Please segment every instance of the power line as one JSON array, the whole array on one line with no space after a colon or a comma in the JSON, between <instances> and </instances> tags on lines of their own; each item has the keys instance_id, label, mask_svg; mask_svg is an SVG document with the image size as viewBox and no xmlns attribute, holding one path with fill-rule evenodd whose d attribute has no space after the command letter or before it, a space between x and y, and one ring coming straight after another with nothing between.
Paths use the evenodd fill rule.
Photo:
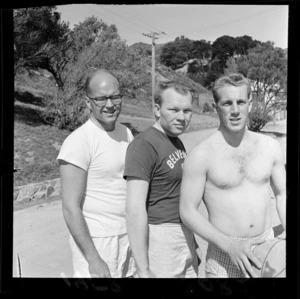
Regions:
<instances>
[{"instance_id":1,"label":"power line","mask_svg":"<svg viewBox=\"0 0 300 299\"><path fill-rule=\"evenodd\" d=\"M103 7L103 5L99 5L101 8L119 17L120 18L124 19L124 20L133 24L139 27L144 27L147 31L151 31L149 29L143 26L141 26L141 25L134 22L123 17L107 8L108 7Z\"/></svg>"},{"instance_id":2,"label":"power line","mask_svg":"<svg viewBox=\"0 0 300 299\"><path fill-rule=\"evenodd\" d=\"M159 29L150 24L139 18L137 16L130 12L122 8L124 8L124 5L117 5L117 8L123 11L124 12L125 12L136 20L139 21L140 21L157 31L159 31L162 29ZM167 34L166 34L167 36L169 35Z\"/></svg>"},{"instance_id":3,"label":"power line","mask_svg":"<svg viewBox=\"0 0 300 299\"><path fill-rule=\"evenodd\" d=\"M218 28L224 26L239 23L247 21L250 19L255 18L264 14L269 13L273 11L279 9L277 8L270 10L268 9L263 11L259 13L256 13L256 12L249 15L245 18L246 17L243 17L225 22L217 24L212 26L208 26L191 30L182 32L174 32L168 34L172 36L183 34L185 34L197 31L209 30Z\"/></svg>"},{"instance_id":4,"label":"power line","mask_svg":"<svg viewBox=\"0 0 300 299\"><path fill-rule=\"evenodd\" d=\"M118 21L121 25L126 27L131 30L139 34L142 34L142 32L137 31L134 29L123 23L119 21ZM94 13L96 12L94 11L96 10L92 9L85 4L86 7ZM102 13L100 13L100 16L99 14L99 10L95 9L98 11L98 15L102 18L103 18Z\"/></svg>"}]
</instances>

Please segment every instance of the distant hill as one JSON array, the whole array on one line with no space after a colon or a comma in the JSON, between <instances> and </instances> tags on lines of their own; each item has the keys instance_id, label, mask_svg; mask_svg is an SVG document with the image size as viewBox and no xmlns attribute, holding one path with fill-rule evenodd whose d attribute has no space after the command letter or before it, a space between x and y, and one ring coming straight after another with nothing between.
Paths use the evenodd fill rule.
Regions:
<instances>
[{"instance_id":1,"label":"distant hill","mask_svg":"<svg viewBox=\"0 0 300 299\"><path fill-rule=\"evenodd\" d=\"M151 56L152 54L152 45L150 44L145 43L141 42L139 42L134 44L128 47L137 51L139 51L140 54L147 56ZM156 44L155 47L155 56L156 56L158 60L160 55L161 54L162 48L165 44L165 43L163 44Z\"/></svg>"}]
</instances>

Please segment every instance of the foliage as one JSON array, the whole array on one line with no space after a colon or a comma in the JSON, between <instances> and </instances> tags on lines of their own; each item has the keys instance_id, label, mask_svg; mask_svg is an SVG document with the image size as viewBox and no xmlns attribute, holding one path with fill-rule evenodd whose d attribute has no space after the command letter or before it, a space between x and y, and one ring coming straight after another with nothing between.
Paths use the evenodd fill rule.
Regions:
<instances>
[{"instance_id":1,"label":"foliage","mask_svg":"<svg viewBox=\"0 0 300 299\"><path fill-rule=\"evenodd\" d=\"M225 66L226 62L229 57L233 56L235 50L235 46L234 43L235 39L234 38L230 36L225 35L218 38L213 42L212 47L212 59L218 60L220 64L221 67Z\"/></svg>"},{"instance_id":2,"label":"foliage","mask_svg":"<svg viewBox=\"0 0 300 299\"><path fill-rule=\"evenodd\" d=\"M212 42L201 39L203 40L195 41L194 40L192 44L191 53L193 58L203 59L207 59L211 58L212 52L211 47L211 43Z\"/></svg>"},{"instance_id":3,"label":"foliage","mask_svg":"<svg viewBox=\"0 0 300 299\"><path fill-rule=\"evenodd\" d=\"M238 37L236 37L234 42L235 54L240 55L246 55L248 50L252 48L253 48L259 44L260 44L260 42L256 40L253 40L252 37L245 35L244 36Z\"/></svg>"},{"instance_id":4,"label":"foliage","mask_svg":"<svg viewBox=\"0 0 300 299\"><path fill-rule=\"evenodd\" d=\"M175 69L182 65L185 62L191 58L192 58L192 41L187 38L183 36L179 37L181 38L177 37L174 42L170 42L164 45L162 49L162 51L160 55L160 62L165 65L171 68L171 69Z\"/></svg>"},{"instance_id":5,"label":"foliage","mask_svg":"<svg viewBox=\"0 0 300 299\"><path fill-rule=\"evenodd\" d=\"M268 114L264 108L264 106L263 101L254 101L252 107L251 111L249 114L249 119L248 126L249 130L257 132L259 132L265 125L267 123L272 119L271 115Z\"/></svg>"},{"instance_id":6,"label":"foliage","mask_svg":"<svg viewBox=\"0 0 300 299\"><path fill-rule=\"evenodd\" d=\"M203 113L208 112L214 112L214 108L207 102L205 102L203 108Z\"/></svg>"},{"instance_id":7,"label":"foliage","mask_svg":"<svg viewBox=\"0 0 300 299\"><path fill-rule=\"evenodd\" d=\"M71 43L66 52L66 57L61 57L61 59L65 58L65 64L63 68L59 70L59 75L63 84L59 90L57 95L47 101L47 109L44 115L46 122L54 124L61 128L66 128L72 130L79 126L86 118L86 115L84 99L85 93L84 89L87 76L96 69L101 68L109 70L119 79L123 93L133 95L142 82L148 80L140 73L145 69L144 62L141 56L134 51L130 51L124 40L121 40L114 25L109 26L93 17L88 18L77 26L71 34L73 38Z\"/></svg>"},{"instance_id":8,"label":"foliage","mask_svg":"<svg viewBox=\"0 0 300 299\"><path fill-rule=\"evenodd\" d=\"M56 45L61 42L61 37L65 35L69 31L68 24L60 21L60 14L54 11L57 8L53 6L44 7L24 8L14 10L14 49L15 73L22 67L42 67L47 62L39 57L32 58L45 44L50 43Z\"/></svg>"},{"instance_id":9,"label":"foliage","mask_svg":"<svg viewBox=\"0 0 300 299\"><path fill-rule=\"evenodd\" d=\"M250 79L252 85L253 109L251 114L250 112L250 129L259 130L265 125L273 113L277 109L284 108L286 101L287 69L287 58L283 49L274 47L273 42L268 42L266 43L262 43L255 47L248 50L247 55L244 55L235 59L231 58L227 64L226 73L233 72L239 72Z\"/></svg>"},{"instance_id":10,"label":"foliage","mask_svg":"<svg viewBox=\"0 0 300 299\"><path fill-rule=\"evenodd\" d=\"M160 62L172 69L176 69L191 59L196 59L198 63L191 66L189 65L188 73L191 74L190 78L196 79L196 82L201 82L207 87L221 75L223 74L228 60L232 57L243 55L250 49L261 43L246 35L234 38L227 35L225 35L218 38L212 43L203 39L194 41L188 39L183 36L176 38L174 42L169 42L163 46L160 58ZM206 61L205 65L203 64L202 60Z\"/></svg>"}]
</instances>

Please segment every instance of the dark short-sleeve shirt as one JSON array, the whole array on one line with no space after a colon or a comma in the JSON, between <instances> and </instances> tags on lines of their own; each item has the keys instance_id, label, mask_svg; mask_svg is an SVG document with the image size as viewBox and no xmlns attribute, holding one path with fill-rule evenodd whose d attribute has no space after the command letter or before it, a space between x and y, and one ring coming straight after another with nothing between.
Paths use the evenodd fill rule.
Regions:
<instances>
[{"instance_id":1,"label":"dark short-sleeve shirt","mask_svg":"<svg viewBox=\"0 0 300 299\"><path fill-rule=\"evenodd\" d=\"M125 163L124 178L131 177L135 177L149 182L149 188L146 205L148 214L148 223L152 224L171 223L180 223L179 208L180 187L182 176L182 168L186 152L184 146L179 138L175 137L170 137L154 127L151 127L138 135L130 144L127 150Z\"/></svg>"}]
</instances>

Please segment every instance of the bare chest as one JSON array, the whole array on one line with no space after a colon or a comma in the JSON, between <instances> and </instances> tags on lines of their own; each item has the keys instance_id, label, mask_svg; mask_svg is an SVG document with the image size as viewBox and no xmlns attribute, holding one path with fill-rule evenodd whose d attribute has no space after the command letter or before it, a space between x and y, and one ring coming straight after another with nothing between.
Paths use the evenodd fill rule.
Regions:
<instances>
[{"instance_id":1,"label":"bare chest","mask_svg":"<svg viewBox=\"0 0 300 299\"><path fill-rule=\"evenodd\" d=\"M240 149L231 149L217 151L215 154L208 172L208 178L213 184L222 189L230 188L241 185L242 182L246 180L254 184L260 184L268 182L271 174L272 166L272 159L264 149L255 148L243 149L239 150Z\"/></svg>"}]
</instances>

